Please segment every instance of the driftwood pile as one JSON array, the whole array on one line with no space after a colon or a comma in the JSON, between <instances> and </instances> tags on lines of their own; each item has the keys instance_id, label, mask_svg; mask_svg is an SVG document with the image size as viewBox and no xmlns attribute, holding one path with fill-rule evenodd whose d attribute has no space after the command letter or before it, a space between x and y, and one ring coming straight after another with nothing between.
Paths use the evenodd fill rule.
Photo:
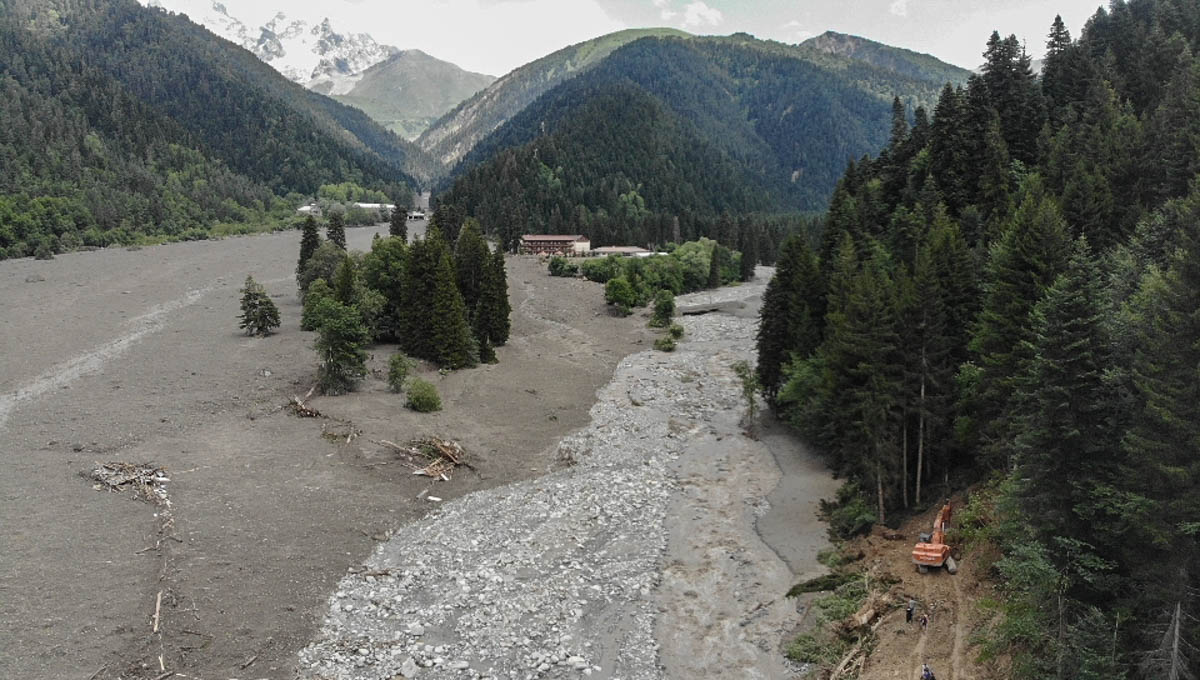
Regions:
<instances>
[{"instance_id":1,"label":"driftwood pile","mask_svg":"<svg viewBox=\"0 0 1200 680\"><path fill-rule=\"evenodd\" d=\"M93 486L98 490L106 489L117 492L129 487L135 497L157 505L169 505L166 483L170 481L165 469L146 464L137 465L123 462L110 462L106 463L97 463L88 476L97 483Z\"/></svg>"},{"instance_id":2,"label":"driftwood pile","mask_svg":"<svg viewBox=\"0 0 1200 680\"><path fill-rule=\"evenodd\" d=\"M452 472L458 465L474 469L466 460L464 450L458 442L432 437L424 439L415 440L406 445L400 445L387 440L380 440L375 442L397 454L397 462L413 470L413 474L426 476L436 480L449 481Z\"/></svg>"}]
</instances>

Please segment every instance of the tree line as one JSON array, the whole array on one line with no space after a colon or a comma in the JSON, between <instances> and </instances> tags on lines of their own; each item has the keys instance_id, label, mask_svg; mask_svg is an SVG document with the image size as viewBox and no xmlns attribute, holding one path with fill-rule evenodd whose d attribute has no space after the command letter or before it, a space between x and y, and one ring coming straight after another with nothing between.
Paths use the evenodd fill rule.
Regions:
<instances>
[{"instance_id":1,"label":"tree line","mask_svg":"<svg viewBox=\"0 0 1200 680\"><path fill-rule=\"evenodd\" d=\"M1200 570L1200 387L1194 369L1200 362L1200 128L1200 5L1182 0L1118 0L1092 17L1078 40L1055 18L1040 79L1016 37L990 36L983 71L962 87L946 86L932 113L895 102L889 143L879 156L851 163L833 193L820 242L791 237L783 246L763 301L756 372L768 402L826 453L835 469L860 488L857 511L869 510L881 522L898 509L921 506L956 483L990 480L965 513L964 533L1001 549L989 568L1002 584L1002 615L985 647L1013 655L1012 677L1107 678L1185 677L1200 670Z\"/></svg>"}]
</instances>

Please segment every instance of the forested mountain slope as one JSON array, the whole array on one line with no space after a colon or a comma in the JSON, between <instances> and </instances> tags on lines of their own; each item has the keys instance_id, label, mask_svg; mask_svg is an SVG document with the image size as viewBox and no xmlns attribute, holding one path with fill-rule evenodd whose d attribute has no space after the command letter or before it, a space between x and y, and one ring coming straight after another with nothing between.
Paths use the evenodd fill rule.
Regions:
<instances>
[{"instance_id":1,"label":"forested mountain slope","mask_svg":"<svg viewBox=\"0 0 1200 680\"><path fill-rule=\"evenodd\" d=\"M336 100L359 108L385 127L408 139L415 138L437 119L496 80L494 76L468 72L450 63L437 59L418 50L403 50L372 66L359 74L348 90L331 92L320 85L312 86L315 91L331 94ZM328 81L331 88L337 84L332 81Z\"/></svg>"},{"instance_id":2,"label":"forested mountain slope","mask_svg":"<svg viewBox=\"0 0 1200 680\"><path fill-rule=\"evenodd\" d=\"M1002 601L990 603L989 629L980 633L985 658L1012 660L996 667L996 677L1146 679L1196 676L1200 664L1200 384L1194 378L1200 355L1200 59L1200 6L1191 0L1116 0L1091 18L1076 41L1058 18L1049 25L1048 53L1039 79L1018 39L994 34L985 47L985 67L962 88L945 87L929 122L894 119L891 140L878 157L852 165L837 184L819 243L797 238L786 243L764 298L757 369L767 397L859 490L835 516L881 520L949 495L955 485L988 481L956 515L954 542L993 576Z\"/></svg>"},{"instance_id":3,"label":"forested mountain slope","mask_svg":"<svg viewBox=\"0 0 1200 680\"><path fill-rule=\"evenodd\" d=\"M479 143L461 161L454 186L439 199L440 207L478 217L488 229L523 223L531 231L584 233L602 241L628 235L643 244L640 222L663 215L713 215L729 212L821 209L847 162L881 148L889 138L893 93L917 106L934 102L942 83L908 77L861 62L822 54L819 62L804 57L806 50L740 34L724 38L643 38L620 48L587 71L548 92Z\"/></svg>"},{"instance_id":4,"label":"forested mountain slope","mask_svg":"<svg viewBox=\"0 0 1200 680\"><path fill-rule=\"evenodd\" d=\"M556 85L578 75L600 61L618 47L645 36L689 36L684 32L673 29L631 29L614 33L567 47L512 71L459 105L436 121L415 141L449 171L480 140L527 106L542 94Z\"/></svg>"},{"instance_id":5,"label":"forested mountain slope","mask_svg":"<svg viewBox=\"0 0 1200 680\"><path fill-rule=\"evenodd\" d=\"M251 55L184 19L125 0L48 3L9 0L0 5L0 106L4 123L0 140L0 246L7 257L28 254L39 244L70 247L134 241L141 235L175 235L222 221L241 222L263 214L289 193L311 195L323 184L350 181L407 201L414 183L401 168L419 154L358 111L293 84Z\"/></svg>"}]
</instances>

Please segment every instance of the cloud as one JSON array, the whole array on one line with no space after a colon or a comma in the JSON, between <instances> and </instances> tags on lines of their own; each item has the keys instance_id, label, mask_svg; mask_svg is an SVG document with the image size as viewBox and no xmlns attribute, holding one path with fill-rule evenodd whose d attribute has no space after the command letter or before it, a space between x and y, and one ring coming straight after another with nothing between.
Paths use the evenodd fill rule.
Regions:
<instances>
[{"instance_id":1,"label":"cloud","mask_svg":"<svg viewBox=\"0 0 1200 680\"><path fill-rule=\"evenodd\" d=\"M815 36L815 32L804 28L805 24L799 21L794 19L779 26L785 31L787 35L793 38L798 42L801 42Z\"/></svg>"},{"instance_id":2,"label":"cloud","mask_svg":"<svg viewBox=\"0 0 1200 680\"><path fill-rule=\"evenodd\" d=\"M669 0L652 0L653 5L660 10L660 18L665 21L669 21L679 14L678 12L671 10L669 6Z\"/></svg>"},{"instance_id":3,"label":"cloud","mask_svg":"<svg viewBox=\"0 0 1200 680\"><path fill-rule=\"evenodd\" d=\"M889 7L889 10L891 14L902 17L907 16L908 8L908 0L893 0Z\"/></svg>"},{"instance_id":4,"label":"cloud","mask_svg":"<svg viewBox=\"0 0 1200 680\"><path fill-rule=\"evenodd\" d=\"M720 10L708 6L701 0L697 0L685 6L683 24L687 27L696 27L709 26L714 27L723 22L724 17Z\"/></svg>"}]
</instances>

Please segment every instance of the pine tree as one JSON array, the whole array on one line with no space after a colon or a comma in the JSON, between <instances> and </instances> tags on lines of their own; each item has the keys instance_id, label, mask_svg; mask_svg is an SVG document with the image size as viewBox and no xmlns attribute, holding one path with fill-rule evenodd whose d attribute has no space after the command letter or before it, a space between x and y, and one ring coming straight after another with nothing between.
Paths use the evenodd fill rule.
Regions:
<instances>
[{"instance_id":1,"label":"pine tree","mask_svg":"<svg viewBox=\"0 0 1200 680\"><path fill-rule=\"evenodd\" d=\"M401 340L405 352L411 356L435 361L438 349L433 339L430 321L434 314L432 303L441 260L444 254L448 256L448 248L439 229L431 225L427 230L426 237L415 241L408 250L408 261L404 270L400 310L401 324L404 334Z\"/></svg>"},{"instance_id":2,"label":"pine tree","mask_svg":"<svg viewBox=\"0 0 1200 680\"><path fill-rule=\"evenodd\" d=\"M299 277L306 263L319 246L321 240L315 218L311 215L308 215L303 223L300 250L296 271L298 277Z\"/></svg>"},{"instance_id":3,"label":"pine tree","mask_svg":"<svg viewBox=\"0 0 1200 680\"><path fill-rule=\"evenodd\" d=\"M407 215L405 210L401 206L397 205L393 208L390 218L389 229L389 235L393 237L397 237L407 243Z\"/></svg>"},{"instance_id":4,"label":"pine tree","mask_svg":"<svg viewBox=\"0 0 1200 680\"><path fill-rule=\"evenodd\" d=\"M1067 82L1070 75L1067 71L1068 54L1072 47L1071 37L1060 15L1056 15L1047 40L1042 72L1042 91L1053 111L1069 103L1070 84Z\"/></svg>"},{"instance_id":5,"label":"pine tree","mask_svg":"<svg viewBox=\"0 0 1200 680\"><path fill-rule=\"evenodd\" d=\"M346 306L354 306L358 299L357 293L355 264L349 255L344 255L334 274L333 283L333 291L334 299Z\"/></svg>"},{"instance_id":6,"label":"pine tree","mask_svg":"<svg viewBox=\"0 0 1200 680\"><path fill-rule=\"evenodd\" d=\"M973 192L974 161L971 157L970 135L968 125L966 103L962 90L946 84L942 91L935 109L930 146L930 159L931 171L951 213L956 216L972 200Z\"/></svg>"},{"instance_id":7,"label":"pine tree","mask_svg":"<svg viewBox=\"0 0 1200 680\"><path fill-rule=\"evenodd\" d=\"M347 248L344 219L341 213L337 211L331 211L328 218L327 231L327 239L343 250Z\"/></svg>"},{"instance_id":8,"label":"pine tree","mask_svg":"<svg viewBox=\"0 0 1200 680\"><path fill-rule=\"evenodd\" d=\"M248 275L242 289L240 322L239 327L245 330L248 335L254 335L265 336L270 334L273 329L280 327L280 317L279 310L261 284Z\"/></svg>"}]
</instances>

